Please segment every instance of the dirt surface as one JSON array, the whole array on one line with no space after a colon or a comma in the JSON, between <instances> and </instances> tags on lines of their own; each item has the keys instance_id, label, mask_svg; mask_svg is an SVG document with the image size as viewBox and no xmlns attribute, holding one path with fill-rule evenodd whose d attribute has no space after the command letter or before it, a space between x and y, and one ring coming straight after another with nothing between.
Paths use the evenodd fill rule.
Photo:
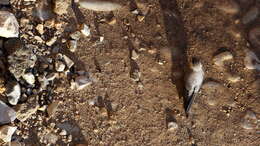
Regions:
<instances>
[{"instance_id":1,"label":"dirt surface","mask_svg":"<svg viewBox=\"0 0 260 146\"><path fill-rule=\"evenodd\" d=\"M260 95L259 82L255 82L259 77L259 73L255 70L246 70L244 64L245 50L252 48L247 39L247 29L251 27L242 25L239 21L244 11L236 15L228 14L216 8L217 3L210 0L142 0L129 4L131 8L125 8L119 11L109 12L96 12L80 9L86 19L80 19L90 26L92 36L80 39L78 48L75 53L69 53L66 49L62 50L67 53L73 58L78 68L86 69L90 74L94 82L82 91L71 90L66 82L62 84L54 98L61 102L54 116L45 120L42 125L47 127L54 123L56 127L67 130L72 136L72 140L68 145L84 144L89 145L177 145L184 146L188 145L209 146L230 146L234 145L245 146L255 146L260 145L259 125L260 103ZM205 85L198 95L192 108L190 116L186 118L183 106L183 99L181 90L183 86L183 71L192 57L199 57L202 61L205 72L205 84L210 81L218 83L215 90ZM26 121L30 128L20 129L29 131L28 137L23 140L26 145L46 145L39 142L37 135L40 130L36 118ZM232 60L225 62L224 68L214 65L213 58L220 49L229 51L234 56ZM108 115L104 109L89 105L90 101L97 96L101 96L111 103L112 112ZM258 118L258 125L251 129L245 129L242 122L245 114L248 110L253 111ZM144 16L144 20L139 21L136 14L130 12L137 6ZM170 131L167 125L169 119L177 123L178 128ZM238 75L241 79L235 84L226 79L231 75ZM112 25L100 21L112 16L116 19L116 23ZM132 73L138 70L141 74L140 80L134 81ZM75 18L72 16L70 28L74 27ZM138 58L133 60L133 50L138 53ZM58 141L56 145L67 145L63 141ZM104 41L100 42L100 37L104 37ZM73 14L72 8L67 12ZM38 116L45 115L40 112Z\"/></svg>"}]
</instances>

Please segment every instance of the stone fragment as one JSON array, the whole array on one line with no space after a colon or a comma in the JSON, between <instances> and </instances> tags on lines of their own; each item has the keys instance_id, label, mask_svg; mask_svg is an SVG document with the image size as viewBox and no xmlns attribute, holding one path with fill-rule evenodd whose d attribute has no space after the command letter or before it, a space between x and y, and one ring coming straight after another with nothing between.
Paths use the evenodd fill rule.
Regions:
<instances>
[{"instance_id":1,"label":"stone fragment","mask_svg":"<svg viewBox=\"0 0 260 146\"><path fill-rule=\"evenodd\" d=\"M253 52L249 50L247 50L246 53L246 55L244 59L244 63L246 68L251 70L256 69L256 70L260 70L260 61L254 52Z\"/></svg>"},{"instance_id":2,"label":"stone fragment","mask_svg":"<svg viewBox=\"0 0 260 146\"><path fill-rule=\"evenodd\" d=\"M14 81L9 81L7 84L7 89L6 94L8 98L9 103L12 105L16 105L18 102L20 98L21 94L21 89L20 84Z\"/></svg>"},{"instance_id":3,"label":"stone fragment","mask_svg":"<svg viewBox=\"0 0 260 146\"><path fill-rule=\"evenodd\" d=\"M39 24L36 26L36 30L42 35L44 32L44 28L43 24Z\"/></svg>"},{"instance_id":4,"label":"stone fragment","mask_svg":"<svg viewBox=\"0 0 260 146\"><path fill-rule=\"evenodd\" d=\"M53 116L57 110L60 103L59 101L56 101L52 103L48 106L47 111L49 117Z\"/></svg>"},{"instance_id":5,"label":"stone fragment","mask_svg":"<svg viewBox=\"0 0 260 146\"><path fill-rule=\"evenodd\" d=\"M0 116L1 114L0 119L0 125L5 124L7 124L13 122L16 118L16 113L13 109L8 106L3 102L0 100Z\"/></svg>"},{"instance_id":6,"label":"stone fragment","mask_svg":"<svg viewBox=\"0 0 260 146\"><path fill-rule=\"evenodd\" d=\"M114 2L113 2L110 0L109 1L105 0L79 0L79 5L83 8L96 11L112 11L120 9L122 6L121 4Z\"/></svg>"},{"instance_id":7,"label":"stone fragment","mask_svg":"<svg viewBox=\"0 0 260 146\"><path fill-rule=\"evenodd\" d=\"M23 78L28 84L33 85L34 85L35 81L35 76L31 73L27 73L22 76Z\"/></svg>"},{"instance_id":8,"label":"stone fragment","mask_svg":"<svg viewBox=\"0 0 260 146\"><path fill-rule=\"evenodd\" d=\"M77 48L77 41L75 40L70 40L68 43L69 50L72 52L75 52Z\"/></svg>"},{"instance_id":9,"label":"stone fragment","mask_svg":"<svg viewBox=\"0 0 260 146\"><path fill-rule=\"evenodd\" d=\"M51 46L57 41L57 37L56 36L52 38L48 41L46 43L47 46Z\"/></svg>"},{"instance_id":10,"label":"stone fragment","mask_svg":"<svg viewBox=\"0 0 260 146\"><path fill-rule=\"evenodd\" d=\"M9 70L14 76L18 81L20 77L24 75L26 69L34 67L35 64L37 59L36 55L32 52L32 50L28 48L29 49L22 48L15 51L15 52L8 56Z\"/></svg>"},{"instance_id":11,"label":"stone fragment","mask_svg":"<svg viewBox=\"0 0 260 146\"><path fill-rule=\"evenodd\" d=\"M173 131L174 131L178 128L178 124L175 122L169 122L167 126L168 128L168 130Z\"/></svg>"},{"instance_id":12,"label":"stone fragment","mask_svg":"<svg viewBox=\"0 0 260 146\"><path fill-rule=\"evenodd\" d=\"M69 70L74 64L74 63L70 58L65 55L63 55L63 59L66 64Z\"/></svg>"},{"instance_id":13,"label":"stone fragment","mask_svg":"<svg viewBox=\"0 0 260 146\"><path fill-rule=\"evenodd\" d=\"M16 130L18 128L16 127L6 125L2 126L0 128L0 139L4 141L5 142L10 142L12 137L12 136Z\"/></svg>"},{"instance_id":14,"label":"stone fragment","mask_svg":"<svg viewBox=\"0 0 260 146\"><path fill-rule=\"evenodd\" d=\"M7 38L18 37L19 33L19 25L15 16L11 13L7 11L0 11L0 36L3 37Z\"/></svg>"},{"instance_id":15,"label":"stone fragment","mask_svg":"<svg viewBox=\"0 0 260 146\"><path fill-rule=\"evenodd\" d=\"M80 31L76 31L70 34L71 39L79 41L77 40L79 40L81 36L81 32Z\"/></svg>"},{"instance_id":16,"label":"stone fragment","mask_svg":"<svg viewBox=\"0 0 260 146\"><path fill-rule=\"evenodd\" d=\"M215 65L222 67L224 66L224 62L229 60L233 59L233 56L230 52L226 51L227 52L223 52L215 56L214 56L213 60Z\"/></svg>"},{"instance_id":17,"label":"stone fragment","mask_svg":"<svg viewBox=\"0 0 260 146\"><path fill-rule=\"evenodd\" d=\"M17 115L17 119L22 122L26 121L28 119L34 114L36 113L39 107L38 100L37 101L37 96L31 96L27 101L26 103L21 104L17 105L15 110L16 110Z\"/></svg>"},{"instance_id":18,"label":"stone fragment","mask_svg":"<svg viewBox=\"0 0 260 146\"><path fill-rule=\"evenodd\" d=\"M134 49L133 49L131 54L131 58L134 60L136 60L140 57L139 56L136 50Z\"/></svg>"},{"instance_id":19,"label":"stone fragment","mask_svg":"<svg viewBox=\"0 0 260 146\"><path fill-rule=\"evenodd\" d=\"M92 85L92 80L90 78L89 74L86 72L82 71L77 73L80 75L76 77L74 82L73 80L71 83L71 88L74 89L81 90L90 85L91 83Z\"/></svg>"},{"instance_id":20,"label":"stone fragment","mask_svg":"<svg viewBox=\"0 0 260 146\"><path fill-rule=\"evenodd\" d=\"M257 126L257 118L255 112L251 110L247 110L243 116L241 120L241 124L242 128L249 130L255 129Z\"/></svg>"},{"instance_id":21,"label":"stone fragment","mask_svg":"<svg viewBox=\"0 0 260 146\"><path fill-rule=\"evenodd\" d=\"M65 65L63 62L58 60L58 61L55 62L55 67L56 71L61 72L63 72L66 66Z\"/></svg>"},{"instance_id":22,"label":"stone fragment","mask_svg":"<svg viewBox=\"0 0 260 146\"><path fill-rule=\"evenodd\" d=\"M231 74L229 74L227 78L227 80L233 83L235 83L241 80L241 77L237 75Z\"/></svg>"},{"instance_id":23,"label":"stone fragment","mask_svg":"<svg viewBox=\"0 0 260 146\"><path fill-rule=\"evenodd\" d=\"M62 15L67 13L67 9L68 9L70 5L70 1L66 0L55 0L55 3L54 12L59 15Z\"/></svg>"},{"instance_id":24,"label":"stone fragment","mask_svg":"<svg viewBox=\"0 0 260 146\"><path fill-rule=\"evenodd\" d=\"M81 26L81 33L85 36L90 36L90 29L88 25L84 24Z\"/></svg>"}]
</instances>

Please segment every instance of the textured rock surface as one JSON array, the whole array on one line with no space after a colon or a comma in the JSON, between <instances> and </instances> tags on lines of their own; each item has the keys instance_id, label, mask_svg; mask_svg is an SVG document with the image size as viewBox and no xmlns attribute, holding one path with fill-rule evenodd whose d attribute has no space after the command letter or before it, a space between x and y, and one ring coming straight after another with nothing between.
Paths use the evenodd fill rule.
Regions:
<instances>
[{"instance_id":1,"label":"textured rock surface","mask_svg":"<svg viewBox=\"0 0 260 146\"><path fill-rule=\"evenodd\" d=\"M19 33L19 25L14 15L11 13L7 11L0 11L0 36L2 37L9 38L14 37L18 37Z\"/></svg>"},{"instance_id":2,"label":"textured rock surface","mask_svg":"<svg viewBox=\"0 0 260 146\"><path fill-rule=\"evenodd\" d=\"M14 127L6 125L1 127L0 128L0 139L1 139L5 142L10 142L12 137L12 135L13 135L17 128L18 127Z\"/></svg>"},{"instance_id":3,"label":"textured rock surface","mask_svg":"<svg viewBox=\"0 0 260 146\"><path fill-rule=\"evenodd\" d=\"M12 53L9 57L8 55L9 71L16 77L14 78L19 79L24 74L25 70L34 66L37 59L35 54L33 53L31 49L27 49L24 48L16 50L13 54Z\"/></svg>"},{"instance_id":4,"label":"textured rock surface","mask_svg":"<svg viewBox=\"0 0 260 146\"><path fill-rule=\"evenodd\" d=\"M0 116L1 114L0 119L0 125L9 123L13 122L16 118L16 114L14 110L5 104L4 102L0 101Z\"/></svg>"}]
</instances>

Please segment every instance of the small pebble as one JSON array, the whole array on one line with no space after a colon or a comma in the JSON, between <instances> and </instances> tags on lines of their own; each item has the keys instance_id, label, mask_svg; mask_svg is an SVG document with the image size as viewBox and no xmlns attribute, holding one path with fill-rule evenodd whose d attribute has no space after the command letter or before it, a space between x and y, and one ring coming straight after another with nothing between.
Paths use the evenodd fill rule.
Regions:
<instances>
[{"instance_id":1,"label":"small pebble","mask_svg":"<svg viewBox=\"0 0 260 146\"><path fill-rule=\"evenodd\" d=\"M173 131L174 131L178 128L178 124L175 122L169 122L168 125L168 130Z\"/></svg>"},{"instance_id":2,"label":"small pebble","mask_svg":"<svg viewBox=\"0 0 260 146\"><path fill-rule=\"evenodd\" d=\"M3 126L1 126L0 129L0 140L3 140L5 142L11 142L12 136L16 130L18 128L16 127L5 125Z\"/></svg>"},{"instance_id":3,"label":"small pebble","mask_svg":"<svg viewBox=\"0 0 260 146\"><path fill-rule=\"evenodd\" d=\"M226 51L227 52L223 52L215 56L214 56L213 60L215 65L222 67L224 66L224 62L229 60L233 59L233 56L230 52Z\"/></svg>"},{"instance_id":4,"label":"small pebble","mask_svg":"<svg viewBox=\"0 0 260 146\"><path fill-rule=\"evenodd\" d=\"M65 65L62 61L56 61L55 63L55 67L56 71L61 72L63 72L66 66Z\"/></svg>"},{"instance_id":5,"label":"small pebble","mask_svg":"<svg viewBox=\"0 0 260 146\"><path fill-rule=\"evenodd\" d=\"M77 48L77 41L75 40L70 40L68 44L69 49L71 52L75 52Z\"/></svg>"},{"instance_id":6,"label":"small pebble","mask_svg":"<svg viewBox=\"0 0 260 146\"><path fill-rule=\"evenodd\" d=\"M134 60L136 60L140 57L139 56L136 50L134 49L133 48L132 52L131 56L132 54L131 58Z\"/></svg>"},{"instance_id":7,"label":"small pebble","mask_svg":"<svg viewBox=\"0 0 260 146\"><path fill-rule=\"evenodd\" d=\"M260 70L260 61L254 52L253 52L249 50L247 50L246 53L246 55L244 59L244 63L246 68L251 70L254 69Z\"/></svg>"},{"instance_id":8,"label":"small pebble","mask_svg":"<svg viewBox=\"0 0 260 146\"><path fill-rule=\"evenodd\" d=\"M60 103L59 101L56 101L52 103L48 106L47 111L49 117L53 116L57 110Z\"/></svg>"},{"instance_id":9,"label":"small pebble","mask_svg":"<svg viewBox=\"0 0 260 146\"><path fill-rule=\"evenodd\" d=\"M112 0L79 0L79 5L83 8L96 11L112 11L120 9L123 6L119 4L111 1Z\"/></svg>"},{"instance_id":10,"label":"small pebble","mask_svg":"<svg viewBox=\"0 0 260 146\"><path fill-rule=\"evenodd\" d=\"M90 29L88 25L84 24L81 26L81 33L85 36L90 36Z\"/></svg>"}]
</instances>

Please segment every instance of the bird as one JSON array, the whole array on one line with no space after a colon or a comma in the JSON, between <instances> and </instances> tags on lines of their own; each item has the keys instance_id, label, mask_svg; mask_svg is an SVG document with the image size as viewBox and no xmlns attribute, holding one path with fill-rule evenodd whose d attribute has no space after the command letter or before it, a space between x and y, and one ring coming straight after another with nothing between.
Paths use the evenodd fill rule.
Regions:
<instances>
[{"instance_id":1,"label":"bird","mask_svg":"<svg viewBox=\"0 0 260 146\"><path fill-rule=\"evenodd\" d=\"M201 60L195 57L193 57L191 61L191 64L188 70L185 74L185 99L184 106L187 117L188 117L189 113L189 112L197 94L199 91L202 85L204 78L204 73L203 66Z\"/></svg>"}]
</instances>

